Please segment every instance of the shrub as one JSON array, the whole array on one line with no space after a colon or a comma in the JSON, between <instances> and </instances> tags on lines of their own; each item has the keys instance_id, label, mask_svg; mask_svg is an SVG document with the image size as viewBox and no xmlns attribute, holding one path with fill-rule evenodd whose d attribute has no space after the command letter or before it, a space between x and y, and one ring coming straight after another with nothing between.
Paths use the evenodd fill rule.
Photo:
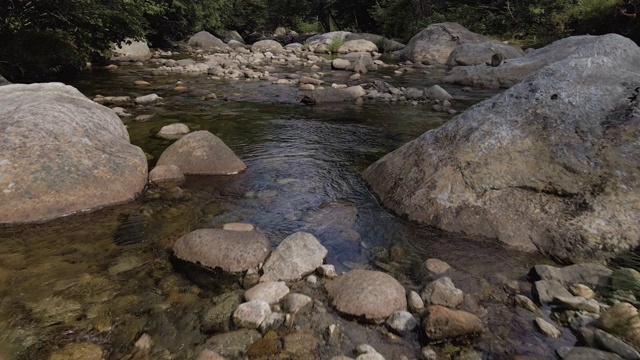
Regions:
<instances>
[{"instance_id":1,"label":"shrub","mask_svg":"<svg viewBox=\"0 0 640 360\"><path fill-rule=\"evenodd\" d=\"M331 42L327 47L328 51L331 53L337 53L339 48L344 44L344 40L342 39L334 38Z\"/></svg>"}]
</instances>

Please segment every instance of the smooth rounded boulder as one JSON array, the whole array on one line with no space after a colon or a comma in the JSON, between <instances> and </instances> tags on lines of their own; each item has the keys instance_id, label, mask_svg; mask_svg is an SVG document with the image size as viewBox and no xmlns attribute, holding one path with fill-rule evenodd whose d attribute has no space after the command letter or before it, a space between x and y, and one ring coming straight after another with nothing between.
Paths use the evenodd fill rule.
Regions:
<instances>
[{"instance_id":1,"label":"smooth rounded boulder","mask_svg":"<svg viewBox=\"0 0 640 360\"><path fill-rule=\"evenodd\" d=\"M10 224L40 222L82 211L92 210L132 200L142 191L147 181L147 160L142 150L130 143L126 128L115 112L88 99L75 88L59 83L29 84L18 84L0 86L0 224Z\"/></svg>"},{"instance_id":2,"label":"smooth rounded boulder","mask_svg":"<svg viewBox=\"0 0 640 360\"><path fill-rule=\"evenodd\" d=\"M236 174L246 169L246 166L224 142L216 136L208 131L203 130L187 134L167 148L161 155L156 165L177 165L184 174L199 175L225 175Z\"/></svg>"},{"instance_id":3,"label":"smooth rounded boulder","mask_svg":"<svg viewBox=\"0 0 640 360\"><path fill-rule=\"evenodd\" d=\"M230 273L235 273L257 268L265 259L270 251L270 244L264 235L257 231L239 231L216 229L199 229L179 238L173 246L173 251L176 257L189 262L199 264L211 268L218 268Z\"/></svg>"},{"instance_id":4,"label":"smooth rounded boulder","mask_svg":"<svg viewBox=\"0 0 640 360\"><path fill-rule=\"evenodd\" d=\"M430 25L411 38L405 47L397 53L401 60L409 60L415 63L421 63L429 65L445 65L450 55L460 44L469 43L481 43L494 41L487 37L474 33L462 26L456 23L445 22Z\"/></svg>"},{"instance_id":5,"label":"smooth rounded boulder","mask_svg":"<svg viewBox=\"0 0 640 360\"><path fill-rule=\"evenodd\" d=\"M365 170L364 177L386 206L412 220L449 231L494 238L520 249L541 252L558 258L577 261L586 257L605 257L640 245L640 217L633 215L640 213L640 142L640 114L638 107L640 76L640 48L628 39L610 33L575 50L571 56L548 66L504 92L480 103L438 128L430 131L382 158Z\"/></svg>"},{"instance_id":6,"label":"smooth rounded boulder","mask_svg":"<svg viewBox=\"0 0 640 360\"><path fill-rule=\"evenodd\" d=\"M276 41L272 40L262 40L253 44L251 48L251 52L258 52L262 53L269 52L273 54L278 54L283 53L284 49L282 45Z\"/></svg>"},{"instance_id":7,"label":"smooth rounded boulder","mask_svg":"<svg viewBox=\"0 0 640 360\"><path fill-rule=\"evenodd\" d=\"M213 47L221 48L225 48L228 46L224 42L215 36L210 33L206 31L200 31L189 38L187 42L189 46L200 48L207 50L211 49Z\"/></svg>"},{"instance_id":8,"label":"smooth rounded boulder","mask_svg":"<svg viewBox=\"0 0 640 360\"><path fill-rule=\"evenodd\" d=\"M406 311L407 307L405 289L398 281L388 274L376 271L364 270L353 270L338 277L325 285L332 304L338 312L369 322L381 323L396 311Z\"/></svg>"}]
</instances>

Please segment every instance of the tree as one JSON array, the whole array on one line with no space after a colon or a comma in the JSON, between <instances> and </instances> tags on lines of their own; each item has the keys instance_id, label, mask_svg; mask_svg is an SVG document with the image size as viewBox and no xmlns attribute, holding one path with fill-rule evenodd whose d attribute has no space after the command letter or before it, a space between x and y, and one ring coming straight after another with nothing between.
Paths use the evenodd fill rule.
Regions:
<instances>
[{"instance_id":1,"label":"tree","mask_svg":"<svg viewBox=\"0 0 640 360\"><path fill-rule=\"evenodd\" d=\"M68 75L76 72L84 66L85 62L102 55L110 48L112 43L118 43L128 38L142 38L146 30L143 13L152 3L145 1L121 0L44 0L40 1L24 0L6 0L6 6L0 8L0 72L11 81L21 80L32 81Z\"/></svg>"}]
</instances>

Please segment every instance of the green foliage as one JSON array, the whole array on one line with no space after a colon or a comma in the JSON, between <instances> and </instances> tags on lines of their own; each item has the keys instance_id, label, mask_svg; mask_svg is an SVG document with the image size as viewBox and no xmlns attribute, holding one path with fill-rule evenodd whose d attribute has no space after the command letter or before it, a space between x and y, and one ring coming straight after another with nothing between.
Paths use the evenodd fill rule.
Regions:
<instances>
[{"instance_id":1,"label":"green foliage","mask_svg":"<svg viewBox=\"0 0 640 360\"><path fill-rule=\"evenodd\" d=\"M534 41L543 43L574 34L602 34L612 30L614 9L621 3L617 0L377 0L38 0L0 0L0 73L12 81L31 81L61 76L78 71L86 61L103 58L112 45L128 38L139 39L145 37L154 46L167 46L169 41L184 40L191 34L203 30L222 36L224 30L235 30L244 36L256 32L269 34L279 26L305 33L320 31L341 30L378 33L405 42L429 24L448 21L459 23L473 31L498 38L514 40L522 43ZM328 46L333 53L341 44L336 43ZM379 49L384 51L384 44L378 44Z\"/></svg>"},{"instance_id":2,"label":"green foliage","mask_svg":"<svg viewBox=\"0 0 640 360\"><path fill-rule=\"evenodd\" d=\"M447 21L459 23L475 32L504 39L536 39L543 42L549 42L565 36L581 34L604 34L612 29L613 11L620 1L610 0L483 0L478 1L462 0L441 1L437 0L380 0L372 10L373 17L378 23L382 34L399 39L406 42L421 29L429 24Z\"/></svg>"},{"instance_id":3,"label":"green foliage","mask_svg":"<svg viewBox=\"0 0 640 360\"><path fill-rule=\"evenodd\" d=\"M82 0L64 1L46 0L40 1L18 0L7 0L5 6L0 8L0 72L10 80L37 80L67 75L78 71L86 61L99 57L110 48L112 42L120 42L128 38L140 38L144 36L144 26L140 21L147 1L113 0Z\"/></svg>"},{"instance_id":4,"label":"green foliage","mask_svg":"<svg viewBox=\"0 0 640 360\"><path fill-rule=\"evenodd\" d=\"M344 44L344 41L345 40L336 38L337 39L333 39L329 45L328 44L327 48L330 53L337 53L339 48Z\"/></svg>"}]
</instances>

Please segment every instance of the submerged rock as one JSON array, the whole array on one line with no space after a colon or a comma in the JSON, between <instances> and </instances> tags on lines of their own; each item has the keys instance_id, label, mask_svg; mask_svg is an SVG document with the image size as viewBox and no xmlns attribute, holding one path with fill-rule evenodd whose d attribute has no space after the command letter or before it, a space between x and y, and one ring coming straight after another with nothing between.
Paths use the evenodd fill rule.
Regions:
<instances>
[{"instance_id":1,"label":"submerged rock","mask_svg":"<svg viewBox=\"0 0 640 360\"><path fill-rule=\"evenodd\" d=\"M353 270L325 284L332 304L340 313L361 319L365 321L380 323L396 311L407 309L405 289L400 283L388 274L376 271L362 270Z\"/></svg>"},{"instance_id":2,"label":"submerged rock","mask_svg":"<svg viewBox=\"0 0 640 360\"><path fill-rule=\"evenodd\" d=\"M344 89L326 88L318 90L309 93L305 93L302 98L301 102L308 105L319 105L331 103L335 103L355 101L358 97L351 92Z\"/></svg>"},{"instance_id":3,"label":"submerged rock","mask_svg":"<svg viewBox=\"0 0 640 360\"><path fill-rule=\"evenodd\" d=\"M170 187L179 186L183 184L186 180L185 176L179 168L175 165L159 165L150 171L149 176L149 180L151 183L161 187Z\"/></svg>"},{"instance_id":4,"label":"submerged rock","mask_svg":"<svg viewBox=\"0 0 640 360\"><path fill-rule=\"evenodd\" d=\"M477 105L438 128L428 132L386 156L365 170L364 177L387 207L410 219L446 230L494 238L520 249L531 251L538 250L557 258L578 260L584 257L605 256L637 246L640 242L640 218L630 215L640 212L640 169L637 165L640 149L636 140L640 135L640 116L637 85L640 81L640 49L629 40L616 35L604 35L596 41L580 47L571 57L548 66L523 82Z\"/></svg>"},{"instance_id":5,"label":"submerged rock","mask_svg":"<svg viewBox=\"0 0 640 360\"><path fill-rule=\"evenodd\" d=\"M237 359L242 358L252 344L256 341L261 338L261 334L257 331L253 329L241 329L231 332L218 334L213 336L206 342L205 347L221 356L231 359Z\"/></svg>"},{"instance_id":6,"label":"submerged rock","mask_svg":"<svg viewBox=\"0 0 640 360\"><path fill-rule=\"evenodd\" d=\"M91 101L73 87L58 83L24 85L20 84L0 86L0 224L12 224L44 221L82 211L91 210L132 200L143 190L147 179L147 159L139 147L131 145L127 131L119 117L110 109Z\"/></svg>"},{"instance_id":7,"label":"submerged rock","mask_svg":"<svg viewBox=\"0 0 640 360\"><path fill-rule=\"evenodd\" d=\"M166 149L159 158L157 165L177 165L184 174L205 175L226 175L235 174L247 168L246 165L240 160L226 144L216 136L205 130L194 132L184 136Z\"/></svg>"},{"instance_id":8,"label":"submerged rock","mask_svg":"<svg viewBox=\"0 0 640 360\"><path fill-rule=\"evenodd\" d=\"M60 350L54 351L49 358L49 360L103 360L104 351L101 346L93 343L85 342L80 343L70 343L64 346L64 348Z\"/></svg>"}]
</instances>

